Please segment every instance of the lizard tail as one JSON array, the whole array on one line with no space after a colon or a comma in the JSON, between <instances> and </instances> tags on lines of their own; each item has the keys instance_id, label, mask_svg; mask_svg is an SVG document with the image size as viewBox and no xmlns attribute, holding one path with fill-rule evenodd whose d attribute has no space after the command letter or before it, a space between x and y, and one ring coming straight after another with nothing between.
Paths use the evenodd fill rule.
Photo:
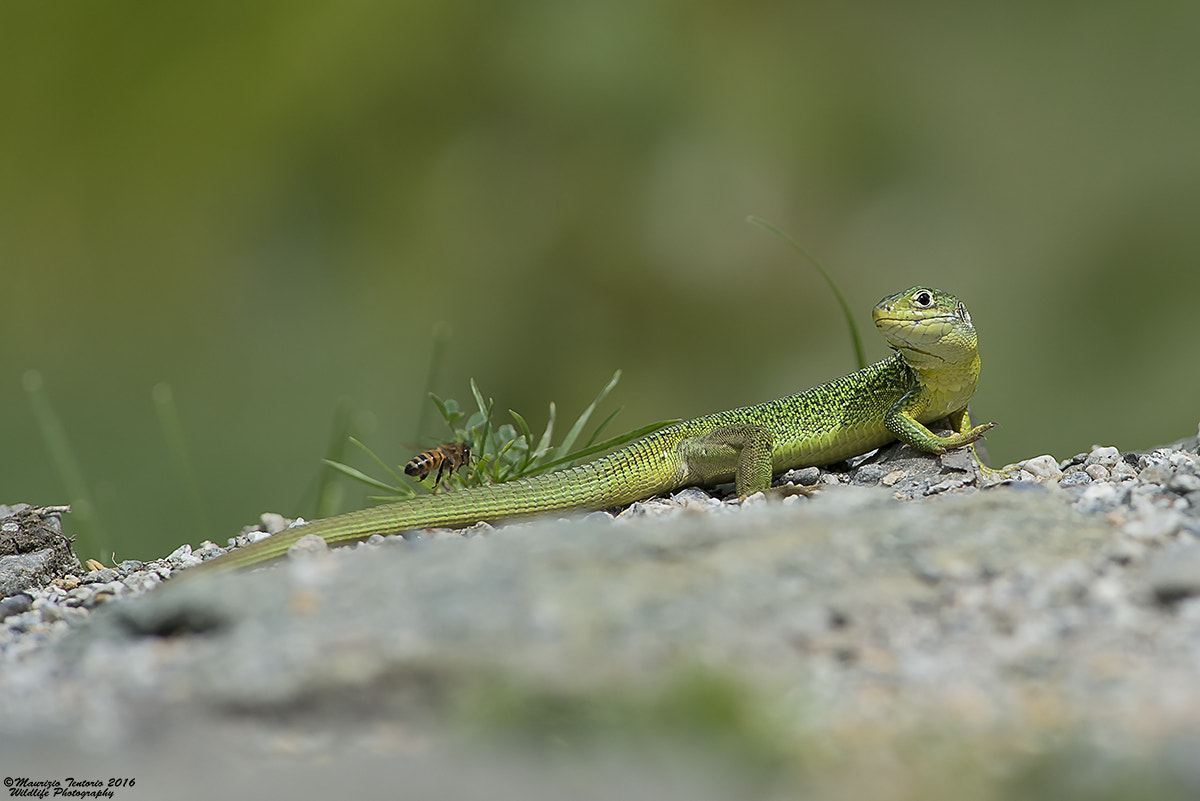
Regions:
<instances>
[{"instance_id":1,"label":"lizard tail","mask_svg":"<svg viewBox=\"0 0 1200 801\"><path fill-rule=\"evenodd\" d=\"M304 536L314 534L333 544L365 539L375 534L393 534L415 529L466 526L480 521L532 516L546 512L605 508L622 505L673 488L674 481L664 480L662 471L653 469L650 450L635 445L589 463L568 469L507 482L418 497L410 500L368 508L293 527L260 541L233 551L195 567L189 573L233 569L282 557L293 544Z\"/></svg>"}]
</instances>

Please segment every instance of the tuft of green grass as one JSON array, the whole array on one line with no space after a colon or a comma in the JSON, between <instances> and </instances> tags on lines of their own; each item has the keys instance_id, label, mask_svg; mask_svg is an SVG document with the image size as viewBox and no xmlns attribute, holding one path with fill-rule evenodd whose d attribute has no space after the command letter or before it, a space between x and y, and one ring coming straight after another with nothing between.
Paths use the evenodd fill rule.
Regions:
<instances>
[{"instance_id":1,"label":"tuft of green grass","mask_svg":"<svg viewBox=\"0 0 1200 801\"><path fill-rule=\"evenodd\" d=\"M494 419L495 400L485 396L473 379L469 383L476 410L468 414L455 399L442 399L430 391L428 396L448 430L448 442L469 444L474 460L469 469L462 469L443 479L442 486L457 489L509 481L577 465L584 459L627 444L677 421L671 420L656 422L610 438L600 438L621 408L616 409L600 422L585 441L583 434L596 410L617 384L621 374L618 369L592 402L574 421L558 444L554 444L557 410L553 401L549 405L547 422L540 435L536 435L524 416L510 409L511 423L495 424ZM419 492L433 490L400 474L359 440L352 437L348 441L365 452L383 471L390 481L374 477L337 459L326 458L322 462L334 471L386 493L382 496L372 496L372 500L391 501L411 498Z\"/></svg>"}]
</instances>

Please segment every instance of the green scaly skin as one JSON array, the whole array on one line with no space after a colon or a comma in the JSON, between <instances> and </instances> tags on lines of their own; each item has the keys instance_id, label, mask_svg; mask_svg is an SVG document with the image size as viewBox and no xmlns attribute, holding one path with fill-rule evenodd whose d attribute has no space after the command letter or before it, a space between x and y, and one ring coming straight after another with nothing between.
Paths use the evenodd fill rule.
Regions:
<instances>
[{"instance_id":1,"label":"green scaly skin","mask_svg":"<svg viewBox=\"0 0 1200 801\"><path fill-rule=\"evenodd\" d=\"M484 520L534 516L545 512L616 507L687 486L716 484L733 480L740 498L769 488L774 474L797 467L830 464L898 440L935 455L976 442L994 423L971 427L966 407L976 388L980 365L976 334L964 305L952 295L933 289L916 287L882 300L873 311L874 322L896 353L866 368L801 393L770 402L700 417L664 428L620 450L578 467L500 484L465 489L352 512L289 529L194 568L197 572L243 567L283 556L293 543L313 533L332 545L421 528L466 526ZM933 434L925 425L947 416L956 433L944 437Z\"/></svg>"}]
</instances>

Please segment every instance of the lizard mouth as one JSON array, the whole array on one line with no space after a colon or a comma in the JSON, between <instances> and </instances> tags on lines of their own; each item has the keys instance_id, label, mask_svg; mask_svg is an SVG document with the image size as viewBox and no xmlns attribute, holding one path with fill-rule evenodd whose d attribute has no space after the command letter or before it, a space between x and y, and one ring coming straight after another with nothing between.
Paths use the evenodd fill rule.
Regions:
<instances>
[{"instance_id":1,"label":"lizard mouth","mask_svg":"<svg viewBox=\"0 0 1200 801\"><path fill-rule=\"evenodd\" d=\"M893 349L913 352L934 359L944 362L948 360L942 355L918 348L906 344L904 345L892 345Z\"/></svg>"},{"instance_id":2,"label":"lizard mouth","mask_svg":"<svg viewBox=\"0 0 1200 801\"><path fill-rule=\"evenodd\" d=\"M903 324L915 324L919 325L927 321L944 320L960 320L961 318L955 314L948 314L932 316L926 316L919 318L913 318L898 316L887 316L883 314L879 314L874 317L875 323L885 322Z\"/></svg>"}]
</instances>

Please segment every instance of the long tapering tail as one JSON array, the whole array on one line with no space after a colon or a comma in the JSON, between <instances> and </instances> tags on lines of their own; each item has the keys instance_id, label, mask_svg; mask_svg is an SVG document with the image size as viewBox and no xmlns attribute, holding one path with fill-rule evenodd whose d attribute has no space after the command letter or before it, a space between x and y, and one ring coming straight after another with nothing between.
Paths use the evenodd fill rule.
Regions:
<instances>
[{"instance_id":1,"label":"long tapering tail","mask_svg":"<svg viewBox=\"0 0 1200 801\"><path fill-rule=\"evenodd\" d=\"M314 533L332 544L365 539L375 534L393 534L416 529L439 527L461 527L481 521L531 516L546 512L606 508L625 504L673 488L674 482L653 468L641 442L590 463L565 470L508 482L419 497L411 500L364 509L294 527L200 565L188 572L206 572L243 567L279 558L300 538Z\"/></svg>"}]
</instances>

